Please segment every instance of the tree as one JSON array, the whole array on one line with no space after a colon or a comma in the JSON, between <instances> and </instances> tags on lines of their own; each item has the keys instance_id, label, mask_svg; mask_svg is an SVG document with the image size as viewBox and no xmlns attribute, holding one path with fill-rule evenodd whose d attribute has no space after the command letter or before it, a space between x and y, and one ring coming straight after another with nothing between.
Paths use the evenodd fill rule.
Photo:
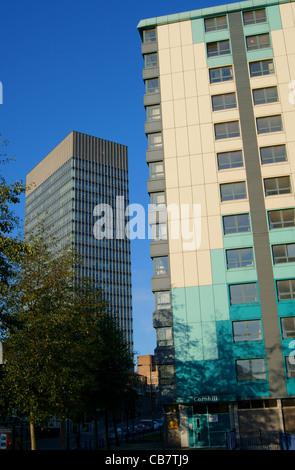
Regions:
<instances>
[{"instance_id":1,"label":"tree","mask_svg":"<svg viewBox=\"0 0 295 470\"><path fill-rule=\"evenodd\" d=\"M0 174L0 286L7 283L13 274L15 265L19 263L24 249L24 243L19 235L12 236L12 232L18 228L19 228L19 219L11 208L11 206L20 202L20 196L25 193L26 187L21 180L9 185L3 175ZM0 147L2 148L0 151L0 165L3 165L9 161L5 152L8 142L7 140L3 140L0 134Z\"/></svg>"},{"instance_id":2,"label":"tree","mask_svg":"<svg viewBox=\"0 0 295 470\"><path fill-rule=\"evenodd\" d=\"M130 353L111 313L108 303L104 301L102 290L95 287L90 281L78 279L75 267L79 264L80 258L73 249L61 246L56 251L56 244L41 224L38 233L26 241L29 247L23 258L20 270L12 283L7 287L5 300L10 317L5 337L5 361L3 381L6 393L11 399L10 405L19 416L25 416L30 424L32 449L36 449L35 438L35 425L51 417L59 417L62 423L61 444L62 450L66 447L64 421L80 410L81 414L88 407L91 399L93 415L98 408L106 410L114 417L129 379L132 362Z\"/></svg>"},{"instance_id":3,"label":"tree","mask_svg":"<svg viewBox=\"0 0 295 470\"><path fill-rule=\"evenodd\" d=\"M105 432L107 449L109 446L109 437L108 426L110 417L113 421L117 445L119 443L117 434L116 417L117 412L124 403L124 398L129 389L128 389L133 373L133 362L131 353L115 318L110 313L100 316L97 326L97 339L93 337L93 341L90 345L90 349L91 353L85 361L84 367L88 371L90 380L87 387L87 401L92 404L94 414L97 409L103 410L105 418Z\"/></svg>"}]
</instances>

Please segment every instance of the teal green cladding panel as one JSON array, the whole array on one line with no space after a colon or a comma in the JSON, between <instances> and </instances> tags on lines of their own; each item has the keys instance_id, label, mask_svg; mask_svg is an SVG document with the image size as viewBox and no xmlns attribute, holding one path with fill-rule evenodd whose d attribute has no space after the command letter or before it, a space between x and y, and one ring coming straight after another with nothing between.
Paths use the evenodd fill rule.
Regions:
<instances>
[{"instance_id":1,"label":"teal green cladding panel","mask_svg":"<svg viewBox=\"0 0 295 470\"><path fill-rule=\"evenodd\" d=\"M187 311L187 319L188 323L193 322L200 322L201 320L200 310L199 306L200 304L200 300L199 287L187 287L185 290L186 301Z\"/></svg>"},{"instance_id":2,"label":"teal green cladding panel","mask_svg":"<svg viewBox=\"0 0 295 470\"><path fill-rule=\"evenodd\" d=\"M226 270L225 259L224 250L222 249L217 249L215 250L211 250L210 253L211 260L212 274L213 285L218 284L225 284L226 282Z\"/></svg>"},{"instance_id":3,"label":"teal green cladding panel","mask_svg":"<svg viewBox=\"0 0 295 470\"><path fill-rule=\"evenodd\" d=\"M231 321L217 321L216 324L218 345L219 357L219 364L218 364L220 372L219 381L219 394L229 394L235 392L236 385L236 381L234 361L233 351L232 334Z\"/></svg>"},{"instance_id":4,"label":"teal green cladding panel","mask_svg":"<svg viewBox=\"0 0 295 470\"><path fill-rule=\"evenodd\" d=\"M269 237L270 243L271 245L275 244L290 243L294 243L295 237L295 228L284 228L282 229L274 229L269 231Z\"/></svg>"},{"instance_id":5,"label":"teal green cladding panel","mask_svg":"<svg viewBox=\"0 0 295 470\"><path fill-rule=\"evenodd\" d=\"M282 29L282 23L281 18L279 5L272 5L267 7L267 11L268 19L270 26L271 31L278 30Z\"/></svg>"},{"instance_id":6,"label":"teal green cladding panel","mask_svg":"<svg viewBox=\"0 0 295 470\"><path fill-rule=\"evenodd\" d=\"M201 321L204 322L208 322L213 321L215 320L214 303L213 292L213 288L212 284L207 286L200 286L199 290L200 294L200 309Z\"/></svg>"},{"instance_id":7,"label":"teal green cladding panel","mask_svg":"<svg viewBox=\"0 0 295 470\"><path fill-rule=\"evenodd\" d=\"M229 308L228 295L227 286L224 282L224 284L219 284L213 285L213 293L214 301L215 317L216 321L228 320L229 318Z\"/></svg>"},{"instance_id":8,"label":"teal green cladding panel","mask_svg":"<svg viewBox=\"0 0 295 470\"><path fill-rule=\"evenodd\" d=\"M193 43L196 44L205 42L204 23L204 22L203 18L199 18L197 19L193 19L191 22L192 31L192 35Z\"/></svg>"}]
</instances>

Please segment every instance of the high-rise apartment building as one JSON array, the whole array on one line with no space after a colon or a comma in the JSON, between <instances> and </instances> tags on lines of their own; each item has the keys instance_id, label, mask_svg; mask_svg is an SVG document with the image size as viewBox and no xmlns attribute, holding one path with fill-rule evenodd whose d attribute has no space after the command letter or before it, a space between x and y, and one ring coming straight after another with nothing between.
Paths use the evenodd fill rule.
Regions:
<instances>
[{"instance_id":1,"label":"high-rise apartment building","mask_svg":"<svg viewBox=\"0 0 295 470\"><path fill-rule=\"evenodd\" d=\"M53 235L62 241L72 244L83 257L83 261L78 273L81 277L86 277L92 280L104 290L105 298L110 302L113 313L117 319L132 352L133 349L130 241L125 235L124 228L125 218L124 211L129 202L128 163L128 150L126 146L77 132L72 132L43 159L27 176L28 191L26 195L25 230L29 232L40 219L48 220ZM95 229L97 221L104 221L101 225L101 231Z\"/></svg>"},{"instance_id":2,"label":"high-rise apartment building","mask_svg":"<svg viewBox=\"0 0 295 470\"><path fill-rule=\"evenodd\" d=\"M295 362L295 198L295 2L288 0L250 0L139 21L138 29L142 39L142 53L144 58L143 79L145 84L144 105L146 109L145 133L148 139L146 158L150 171L148 190L153 204L165 203L167 210L167 224L160 212L149 219L154 226L154 238L150 247L155 270L151 285L155 298L154 326L157 332L156 358L159 369L159 400L165 409L168 441L184 447L213 446L225 445L225 431L276 430L294 432ZM195 233L194 243L189 243L188 230L175 237L176 221L179 225L190 224L191 234ZM181 211L181 206L192 211Z\"/></svg>"}]
</instances>

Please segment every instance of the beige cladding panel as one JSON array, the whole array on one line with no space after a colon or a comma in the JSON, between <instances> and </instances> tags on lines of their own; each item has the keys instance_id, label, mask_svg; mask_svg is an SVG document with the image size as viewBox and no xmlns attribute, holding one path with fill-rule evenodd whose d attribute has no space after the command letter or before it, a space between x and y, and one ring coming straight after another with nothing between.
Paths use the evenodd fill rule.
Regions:
<instances>
[{"instance_id":1,"label":"beige cladding panel","mask_svg":"<svg viewBox=\"0 0 295 470\"><path fill-rule=\"evenodd\" d=\"M289 28L294 28L295 24L294 23L294 16L295 12L294 5L290 3L288 4L289 3L281 5L280 6L280 13L282 24L283 29L285 30Z\"/></svg>"},{"instance_id":2,"label":"beige cladding panel","mask_svg":"<svg viewBox=\"0 0 295 470\"><path fill-rule=\"evenodd\" d=\"M161 97L166 187L166 206L186 204L190 205L195 204L201 206L201 222L200 245L196 251L188 251L189 247L181 233L178 239L172 237L173 225L170 214L168 212L168 224L171 278L173 288L177 287L212 284L210 257L210 249L222 246L222 238L218 192L216 159L209 87L209 81L204 44L193 44L191 25L190 21L158 26L158 45ZM209 214L216 216L214 223L214 230L210 230L206 218ZM209 193L205 185L211 183ZM188 222L192 227L192 218ZM206 268L203 263L209 264Z\"/></svg>"},{"instance_id":3,"label":"beige cladding panel","mask_svg":"<svg viewBox=\"0 0 295 470\"><path fill-rule=\"evenodd\" d=\"M283 29L278 31L272 31L272 40L274 52L275 67L281 110L283 121L283 132L277 133L269 137L271 140L268 145L278 145L282 143L286 143L288 164L281 163L271 167L262 169L262 174L264 178L268 175L278 176L284 174L290 174L293 194L289 196L283 196L266 198L266 209L279 208L285 206L294 206L295 180L295 135L294 131L295 127L295 67L295 6L293 2L279 5ZM258 141L260 146L267 145L267 139L259 136Z\"/></svg>"}]
</instances>

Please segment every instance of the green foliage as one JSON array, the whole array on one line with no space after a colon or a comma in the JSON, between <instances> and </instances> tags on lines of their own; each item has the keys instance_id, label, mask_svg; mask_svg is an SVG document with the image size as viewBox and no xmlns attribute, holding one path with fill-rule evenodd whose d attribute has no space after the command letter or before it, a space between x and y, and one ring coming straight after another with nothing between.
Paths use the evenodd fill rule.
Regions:
<instances>
[{"instance_id":1,"label":"green foliage","mask_svg":"<svg viewBox=\"0 0 295 470\"><path fill-rule=\"evenodd\" d=\"M19 228L19 220L11 207L18 204L27 187L20 181L9 185L0 173L0 333L4 346L4 365L0 366L0 415L24 417L35 424L52 417L58 417L62 420L67 416L82 414L91 407L95 415L97 408L115 413L119 407L125 406L134 389L132 384L133 366L131 354L124 340L119 326L113 316L109 305L105 302L103 292L87 280L78 279L76 269L82 260L73 249L62 245L50 235L48 226L36 223L37 231L24 241L15 231ZM0 165L6 163L6 154L0 150ZM0 147L5 148L8 143L0 137Z\"/></svg>"},{"instance_id":2,"label":"green foliage","mask_svg":"<svg viewBox=\"0 0 295 470\"><path fill-rule=\"evenodd\" d=\"M103 292L95 287L90 281L78 279L75 268L80 262L80 258L73 249L61 246L58 252L51 250L51 246L56 244L41 226L39 233L27 241L29 249L24 255L20 271L8 288L6 298L9 308L10 319L5 340L5 361L3 381L6 385L1 397L9 396L11 400L10 404L19 416L26 416L34 424L51 417L58 417L62 420L66 417L89 410L89 402L93 404L94 408L116 410L123 402L123 396L127 392L132 366L132 362L129 350L123 339L122 334L111 314L109 306L103 299Z\"/></svg>"},{"instance_id":3,"label":"green foliage","mask_svg":"<svg viewBox=\"0 0 295 470\"><path fill-rule=\"evenodd\" d=\"M24 244L19 236L12 237L12 232L19 227L19 219L11 208L11 205L14 205L20 202L20 196L25 192L26 188L22 181L19 181L9 185L3 175L0 173L0 288L3 283L7 284L9 280L13 275L15 269L15 265L19 263L24 249ZM0 146L3 150L0 150L0 165L3 165L9 161L5 152L8 142L2 139L0 134Z\"/></svg>"}]
</instances>

